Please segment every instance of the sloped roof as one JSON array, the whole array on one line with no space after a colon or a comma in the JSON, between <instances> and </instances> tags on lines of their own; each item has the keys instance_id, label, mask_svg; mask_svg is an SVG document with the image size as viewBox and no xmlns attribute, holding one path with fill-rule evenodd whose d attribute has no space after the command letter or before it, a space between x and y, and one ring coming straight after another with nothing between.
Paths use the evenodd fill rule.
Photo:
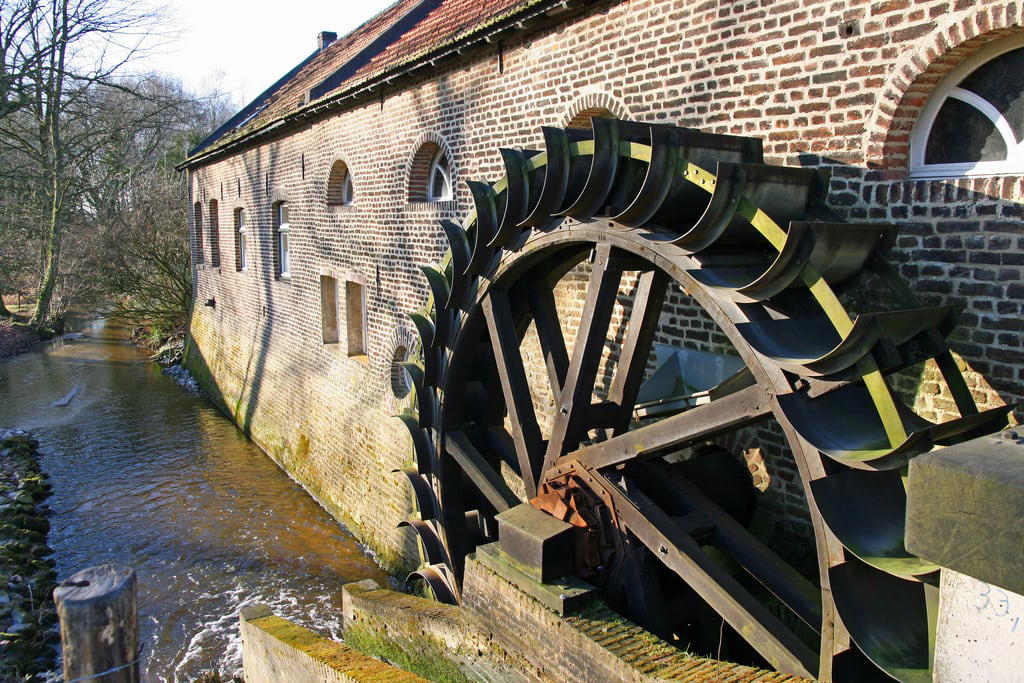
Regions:
<instances>
[{"instance_id":1,"label":"sloped roof","mask_svg":"<svg viewBox=\"0 0 1024 683\"><path fill-rule=\"evenodd\" d=\"M261 132L293 115L316 110L342 93L353 92L396 69L427 59L437 51L488 30L491 26L548 5L565 4L556 0L400 0L351 32L312 54L250 103L190 152L187 165L232 143Z\"/></svg>"}]
</instances>

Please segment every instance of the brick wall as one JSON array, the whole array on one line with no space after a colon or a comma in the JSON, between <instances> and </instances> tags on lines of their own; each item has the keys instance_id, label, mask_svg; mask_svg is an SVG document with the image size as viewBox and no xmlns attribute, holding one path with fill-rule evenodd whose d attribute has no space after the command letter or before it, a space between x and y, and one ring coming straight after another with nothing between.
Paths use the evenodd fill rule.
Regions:
<instances>
[{"instance_id":1,"label":"brick wall","mask_svg":"<svg viewBox=\"0 0 1024 683\"><path fill-rule=\"evenodd\" d=\"M408 493L392 471L408 463L407 436L392 415L403 407L391 391L391 356L410 339L411 325L403 313L425 305L428 290L416 264L440 260L446 245L436 220L464 216L470 205L465 179L494 179L502 172L498 147L542 147L540 125L564 125L587 109L602 108L624 118L762 137L771 163L821 167L832 172L830 204L851 221L894 221L901 228L892 258L926 304L953 303L963 305L962 327L952 339L976 396L984 407L1024 398L1024 363L1021 356L1024 178L1006 177L940 181L907 180L905 152L910 125L938 78L988 41L1019 30L1021 3L944 0L739 2L637 0L598 5L586 15L525 39L504 41L501 61L496 50L476 55L287 135L193 170L191 199L207 209L217 199L222 254L232 253L233 210L246 208L251 263L245 272L211 268L208 243L205 262L197 265L190 363L241 426L286 469L395 568L416 554L408 532L394 529L409 507ZM366 357L349 358L344 343L323 345L320 316L320 275L362 282L366 288ZM458 192L453 202L410 203L411 169L425 143L447 148ZM802 493L782 447L770 443L752 468L768 468L767 506L799 522ZM286 199L291 209L292 279L274 280L271 204ZM926 366L903 380L927 416L947 418L952 404L934 389L934 371ZM678 296L666 328L681 330L699 346L712 343L708 321ZM341 158L354 176L354 204L327 210L326 185L331 165Z\"/></svg>"}]
</instances>

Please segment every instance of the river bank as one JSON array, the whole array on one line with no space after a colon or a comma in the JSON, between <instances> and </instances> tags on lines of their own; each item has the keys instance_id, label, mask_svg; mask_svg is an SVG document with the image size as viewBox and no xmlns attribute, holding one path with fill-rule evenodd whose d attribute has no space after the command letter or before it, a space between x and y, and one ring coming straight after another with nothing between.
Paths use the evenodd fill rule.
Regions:
<instances>
[{"instance_id":1,"label":"river bank","mask_svg":"<svg viewBox=\"0 0 1024 683\"><path fill-rule=\"evenodd\" d=\"M39 443L26 432L15 430L0 430L0 582L0 680L23 679L54 669L59 635L52 595L57 576L48 541L50 509L45 503L52 490L47 477L40 469Z\"/></svg>"},{"instance_id":2,"label":"river bank","mask_svg":"<svg viewBox=\"0 0 1024 683\"><path fill-rule=\"evenodd\" d=\"M31 350L44 341L52 339L63 332L63 321L41 330L33 329L24 324L19 319L0 318L0 359L16 355Z\"/></svg>"}]
</instances>

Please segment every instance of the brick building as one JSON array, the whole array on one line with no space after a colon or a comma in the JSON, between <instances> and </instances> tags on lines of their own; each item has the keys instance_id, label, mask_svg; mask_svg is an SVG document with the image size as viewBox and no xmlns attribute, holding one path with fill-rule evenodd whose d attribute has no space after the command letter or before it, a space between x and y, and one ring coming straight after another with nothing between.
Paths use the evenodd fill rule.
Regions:
<instances>
[{"instance_id":1,"label":"brick building","mask_svg":"<svg viewBox=\"0 0 1024 683\"><path fill-rule=\"evenodd\" d=\"M243 429L395 570L417 562L410 532L395 527L412 506L405 480L395 473L410 461L407 431L393 416L409 406L407 379L397 364L416 348L415 328L405 313L424 307L430 291L418 265L441 261L448 244L437 221L463 219L474 205L465 180L497 180L504 171L499 148L544 148L541 126L586 127L592 115L760 138L768 163L829 171L828 204L850 222L892 222L900 229L888 257L924 303L961 306L960 325L950 341L980 408L1019 403L1024 396L1024 358L1020 349L1024 299L1024 137L1020 78L998 78L1024 62L1024 3L1002 0L768 1L403 0L341 39L324 32L315 52L191 153L189 160L195 293L188 364ZM802 489L776 430L762 428L763 453L743 448L779 537L794 543L810 535ZM713 325L683 293L675 292L660 328L660 338L712 352L721 346ZM934 380L933 366L902 382L921 416L939 421L956 413L953 403ZM526 352L532 372L544 362ZM1016 95L996 87L1010 81Z\"/></svg>"}]
</instances>

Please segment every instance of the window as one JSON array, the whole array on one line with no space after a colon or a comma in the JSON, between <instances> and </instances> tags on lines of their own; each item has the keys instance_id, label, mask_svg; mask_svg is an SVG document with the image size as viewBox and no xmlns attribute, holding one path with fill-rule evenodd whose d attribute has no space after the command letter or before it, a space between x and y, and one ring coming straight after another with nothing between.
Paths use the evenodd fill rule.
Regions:
<instances>
[{"instance_id":1,"label":"window","mask_svg":"<svg viewBox=\"0 0 1024 683\"><path fill-rule=\"evenodd\" d=\"M417 150L412 160L409 181L409 202L434 202L447 201L453 199L452 173L449 159L444 150L437 142L428 141L422 144Z\"/></svg>"},{"instance_id":2,"label":"window","mask_svg":"<svg viewBox=\"0 0 1024 683\"><path fill-rule=\"evenodd\" d=\"M320 276L321 302L322 336L323 344L336 344L339 340L337 294L338 290L336 278L328 276Z\"/></svg>"},{"instance_id":3,"label":"window","mask_svg":"<svg viewBox=\"0 0 1024 683\"><path fill-rule=\"evenodd\" d=\"M346 281L346 314L347 336L347 352L349 357L367 356L365 338L365 297L363 285L357 282Z\"/></svg>"},{"instance_id":4,"label":"window","mask_svg":"<svg viewBox=\"0 0 1024 683\"><path fill-rule=\"evenodd\" d=\"M219 223L219 211L217 199L209 201L209 233L211 262L211 266L215 268L220 267Z\"/></svg>"},{"instance_id":5,"label":"window","mask_svg":"<svg viewBox=\"0 0 1024 683\"><path fill-rule=\"evenodd\" d=\"M276 273L278 279L289 278L291 274L290 241L289 211L287 202L280 202L275 205L274 211L275 235L274 245Z\"/></svg>"},{"instance_id":6,"label":"window","mask_svg":"<svg viewBox=\"0 0 1024 683\"><path fill-rule=\"evenodd\" d=\"M327 188L327 204L329 208L333 208L350 205L353 201L354 195L354 189L352 175L344 161L337 160L332 166L329 174Z\"/></svg>"},{"instance_id":7,"label":"window","mask_svg":"<svg viewBox=\"0 0 1024 683\"><path fill-rule=\"evenodd\" d=\"M197 202L194 205L195 244L196 242L196 263L204 263L203 237L203 225L202 208L201 203Z\"/></svg>"},{"instance_id":8,"label":"window","mask_svg":"<svg viewBox=\"0 0 1024 683\"><path fill-rule=\"evenodd\" d=\"M235 217L235 243L236 271L241 272L247 270L248 266L248 261L247 244L246 239L247 235L245 219L245 209L239 208L234 211Z\"/></svg>"},{"instance_id":9,"label":"window","mask_svg":"<svg viewBox=\"0 0 1024 683\"><path fill-rule=\"evenodd\" d=\"M451 200L453 195L449 167L448 162L443 150L439 149L431 161L428 176L428 185L427 200L435 202Z\"/></svg>"},{"instance_id":10,"label":"window","mask_svg":"<svg viewBox=\"0 0 1024 683\"><path fill-rule=\"evenodd\" d=\"M923 109L911 135L910 168L912 177L942 177L1015 173L1024 173L1024 77L1024 36L994 43L965 61L941 82Z\"/></svg>"}]
</instances>

